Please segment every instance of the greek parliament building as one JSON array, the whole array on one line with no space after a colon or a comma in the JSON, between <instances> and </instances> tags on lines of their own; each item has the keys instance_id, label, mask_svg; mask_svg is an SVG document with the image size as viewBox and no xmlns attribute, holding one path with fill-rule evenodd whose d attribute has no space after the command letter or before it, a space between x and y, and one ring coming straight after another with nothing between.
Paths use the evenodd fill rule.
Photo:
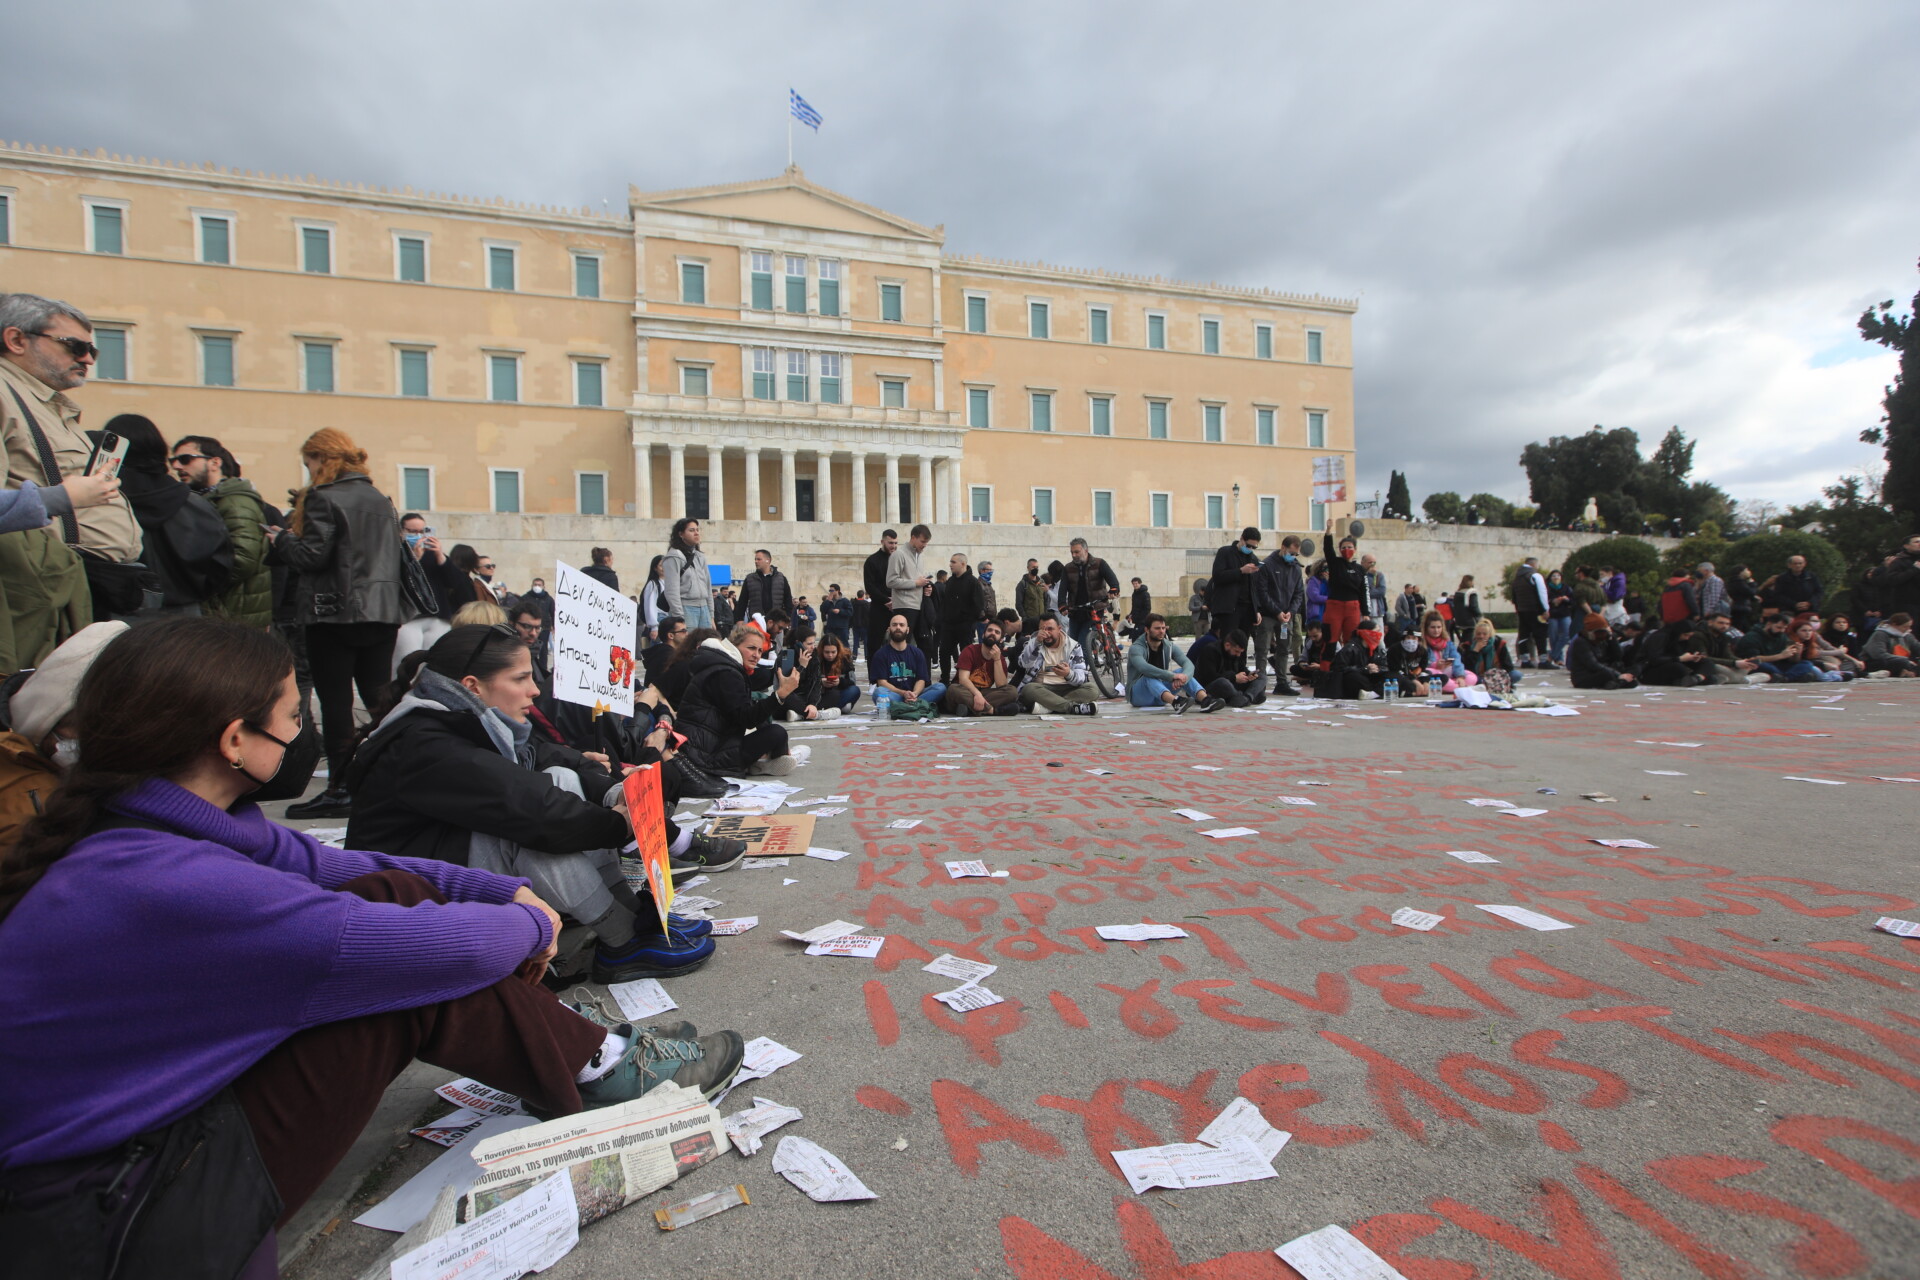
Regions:
<instances>
[{"instance_id":1,"label":"greek parliament building","mask_svg":"<svg viewBox=\"0 0 1920 1280\"><path fill-rule=\"evenodd\" d=\"M813 184L796 167L770 179L664 192L633 191L618 215L22 145L0 146L0 287L66 299L92 316L101 353L93 384L75 394L91 427L128 410L152 417L170 439L192 432L221 437L270 501L302 478L295 445L318 427L342 427L370 451L375 480L404 507L433 512L444 532L471 533L512 569L519 544L662 543L642 522L690 514L725 523L707 534L714 560L747 559L717 547L847 543L835 566L873 542L878 522L934 524L937 548L999 543L992 526L1044 559L1064 555L1065 534L1037 536L1030 526L1063 524L1113 546L1200 548L1243 524L1305 533L1352 509L1313 503L1314 460L1353 475L1352 301L947 254L944 233Z\"/></svg>"}]
</instances>

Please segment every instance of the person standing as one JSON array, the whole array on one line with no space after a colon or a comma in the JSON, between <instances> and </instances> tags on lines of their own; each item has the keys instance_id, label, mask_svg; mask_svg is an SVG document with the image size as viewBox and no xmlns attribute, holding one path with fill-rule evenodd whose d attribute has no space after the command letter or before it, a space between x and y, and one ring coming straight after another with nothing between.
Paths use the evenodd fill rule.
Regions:
<instances>
[{"instance_id":1,"label":"person standing","mask_svg":"<svg viewBox=\"0 0 1920 1280\"><path fill-rule=\"evenodd\" d=\"M952 685L953 663L971 642L977 627L992 616L985 611L984 597L978 578L972 571L964 554L956 553L950 557L950 575L940 590L938 658L942 683Z\"/></svg>"},{"instance_id":2,"label":"person standing","mask_svg":"<svg viewBox=\"0 0 1920 1280\"><path fill-rule=\"evenodd\" d=\"M1355 539L1349 535L1338 542L1337 556L1327 562L1327 597L1323 617L1329 637L1337 645L1344 645L1350 638L1362 615L1369 588L1365 572L1355 558L1357 547Z\"/></svg>"},{"instance_id":3,"label":"person standing","mask_svg":"<svg viewBox=\"0 0 1920 1280\"><path fill-rule=\"evenodd\" d=\"M889 603L893 615L905 615L910 636L923 637L923 604L930 603L929 596L933 581L931 577L922 572L921 555L931 538L931 532L927 525L918 524L912 527L906 546L895 549L889 557L886 572L886 585L891 594Z\"/></svg>"},{"instance_id":4,"label":"person standing","mask_svg":"<svg viewBox=\"0 0 1920 1280\"><path fill-rule=\"evenodd\" d=\"M984 638L987 622L995 617L998 612L997 592L993 584L994 571L992 561L982 561L977 571L982 597L982 620L977 625L975 635L976 642Z\"/></svg>"},{"instance_id":5,"label":"person standing","mask_svg":"<svg viewBox=\"0 0 1920 1280\"><path fill-rule=\"evenodd\" d=\"M105 430L124 439L128 446L121 472L122 490L132 504L143 533L142 561L158 578L162 591L157 607L144 607L136 614L140 621L171 615L200 616L208 603L225 591L232 578L234 552L226 522L210 500L180 482L168 467L168 448L155 423L140 414L121 414L108 421ZM134 621L135 615L123 615L121 620Z\"/></svg>"},{"instance_id":6,"label":"person standing","mask_svg":"<svg viewBox=\"0 0 1920 1280\"><path fill-rule=\"evenodd\" d=\"M1229 631L1253 631L1258 610L1255 595L1255 580L1260 572L1259 551L1260 531L1253 526L1244 527L1240 538L1219 548L1214 557L1208 595L1211 610L1213 634L1222 635Z\"/></svg>"},{"instance_id":7,"label":"person standing","mask_svg":"<svg viewBox=\"0 0 1920 1280\"><path fill-rule=\"evenodd\" d=\"M1130 584L1131 588L1126 636L1130 641L1144 634L1153 610L1151 593L1140 578L1133 577Z\"/></svg>"},{"instance_id":8,"label":"person standing","mask_svg":"<svg viewBox=\"0 0 1920 1280\"><path fill-rule=\"evenodd\" d=\"M842 643L850 648L850 635L852 630L853 604L842 594L839 584L831 582L819 608L823 633L830 636L837 636Z\"/></svg>"},{"instance_id":9,"label":"person standing","mask_svg":"<svg viewBox=\"0 0 1920 1280\"><path fill-rule=\"evenodd\" d=\"M1361 565L1367 584L1365 602L1367 614L1377 619L1385 619L1388 612L1387 583L1384 573L1378 569L1375 557L1370 554L1361 557Z\"/></svg>"},{"instance_id":10,"label":"person standing","mask_svg":"<svg viewBox=\"0 0 1920 1280\"><path fill-rule=\"evenodd\" d=\"M868 641L872 603L866 590L861 588L850 603L849 650L856 659Z\"/></svg>"},{"instance_id":11,"label":"person standing","mask_svg":"<svg viewBox=\"0 0 1920 1280\"><path fill-rule=\"evenodd\" d=\"M712 604L714 628L729 633L739 616L733 587L729 585L720 588L712 597Z\"/></svg>"},{"instance_id":12,"label":"person standing","mask_svg":"<svg viewBox=\"0 0 1920 1280\"><path fill-rule=\"evenodd\" d=\"M1209 586L1209 578L1200 578L1195 581L1188 603L1188 609L1193 629L1193 634L1197 637L1208 633L1211 615L1208 596Z\"/></svg>"},{"instance_id":13,"label":"person standing","mask_svg":"<svg viewBox=\"0 0 1920 1280\"><path fill-rule=\"evenodd\" d=\"M1474 576L1469 574L1463 576L1450 601L1452 616L1450 624L1456 635L1471 636L1474 628L1482 615Z\"/></svg>"},{"instance_id":14,"label":"person standing","mask_svg":"<svg viewBox=\"0 0 1920 1280\"><path fill-rule=\"evenodd\" d=\"M1275 692L1282 696L1296 696L1300 691L1290 683L1289 673L1298 660L1303 647L1305 629L1306 589L1299 558L1300 540L1295 534L1282 537L1278 551L1270 553L1262 565L1262 578L1268 583L1263 589L1268 604L1262 606L1263 627L1268 605L1274 610L1272 644L1265 658L1270 661ZM1256 664L1262 675L1268 670L1264 663Z\"/></svg>"},{"instance_id":15,"label":"person standing","mask_svg":"<svg viewBox=\"0 0 1920 1280\"><path fill-rule=\"evenodd\" d=\"M795 611L795 600L789 581L784 573L774 568L770 551L761 548L753 553L754 569L740 586L736 616L744 620L769 617L777 610L784 612L791 618Z\"/></svg>"},{"instance_id":16,"label":"person standing","mask_svg":"<svg viewBox=\"0 0 1920 1280\"><path fill-rule=\"evenodd\" d=\"M1041 575L1038 559L1028 559L1025 574L1016 585L1014 607L1020 618L1023 633L1031 635L1037 627L1039 620L1047 613L1046 587Z\"/></svg>"},{"instance_id":17,"label":"person standing","mask_svg":"<svg viewBox=\"0 0 1920 1280\"><path fill-rule=\"evenodd\" d=\"M638 621L643 638L657 636L659 623L668 615L664 597L665 558L663 554L654 556L649 564L647 581L640 592Z\"/></svg>"},{"instance_id":18,"label":"person standing","mask_svg":"<svg viewBox=\"0 0 1920 1280\"><path fill-rule=\"evenodd\" d=\"M287 817L298 819L346 816L352 801L343 786L354 737L353 696L356 685L364 706L373 706L392 671L393 650L400 625L413 614L401 590L397 518L391 502L373 484L367 471L367 454L339 429L326 428L312 434L300 448L311 482L298 496L288 528L271 530L272 554L294 570L298 622L305 626L308 658L318 699L329 773L327 789L312 801L289 808Z\"/></svg>"},{"instance_id":19,"label":"person standing","mask_svg":"<svg viewBox=\"0 0 1920 1280\"><path fill-rule=\"evenodd\" d=\"M190 435L176 442L168 462L176 477L215 506L228 530L234 561L227 590L208 602L207 612L263 631L272 625L272 569L267 563L266 527L271 523L263 500L253 486L241 476L240 464L217 438Z\"/></svg>"},{"instance_id":20,"label":"person standing","mask_svg":"<svg viewBox=\"0 0 1920 1280\"><path fill-rule=\"evenodd\" d=\"M1550 606L1548 635L1549 651L1548 668L1559 668L1564 661L1565 653L1573 638L1576 623L1575 616L1578 609L1571 585L1566 583L1561 570L1555 569L1548 574L1547 583Z\"/></svg>"},{"instance_id":21,"label":"person standing","mask_svg":"<svg viewBox=\"0 0 1920 1280\"><path fill-rule=\"evenodd\" d=\"M684 517L675 521L671 531L662 588L667 613L682 619L690 630L711 628L715 625L712 585L708 563L701 549L701 524L696 518Z\"/></svg>"},{"instance_id":22,"label":"person standing","mask_svg":"<svg viewBox=\"0 0 1920 1280\"><path fill-rule=\"evenodd\" d=\"M1528 557L1517 572L1511 585L1510 593L1516 607L1518 636L1516 643L1521 669L1552 665L1548 650L1548 634L1551 606L1546 580L1540 571L1538 557Z\"/></svg>"},{"instance_id":23,"label":"person standing","mask_svg":"<svg viewBox=\"0 0 1920 1280\"><path fill-rule=\"evenodd\" d=\"M591 564L580 569L584 575L617 592L619 588L619 577L612 564L613 554L610 549L603 547L593 547L590 552Z\"/></svg>"},{"instance_id":24,"label":"person standing","mask_svg":"<svg viewBox=\"0 0 1920 1280\"><path fill-rule=\"evenodd\" d=\"M1087 542L1082 538L1073 538L1070 544L1069 561L1062 569L1059 603L1061 610L1067 614L1070 634L1076 644L1083 645L1097 609L1105 609L1120 588L1118 576L1106 560L1091 555Z\"/></svg>"},{"instance_id":25,"label":"person standing","mask_svg":"<svg viewBox=\"0 0 1920 1280\"><path fill-rule=\"evenodd\" d=\"M1763 601L1774 605L1787 614L1795 616L1819 611L1824 595L1824 588L1817 574L1811 570L1805 557L1796 554L1788 557L1786 570L1771 580L1772 584L1763 595Z\"/></svg>"},{"instance_id":26,"label":"person standing","mask_svg":"<svg viewBox=\"0 0 1920 1280\"><path fill-rule=\"evenodd\" d=\"M1695 573L1698 580L1695 589L1696 599L1700 616L1704 618L1720 614L1730 614L1730 598L1725 581L1718 576L1712 561L1702 561L1696 568Z\"/></svg>"},{"instance_id":27,"label":"person standing","mask_svg":"<svg viewBox=\"0 0 1920 1280\"><path fill-rule=\"evenodd\" d=\"M863 564L863 587L867 602L865 635L869 659L887 641L888 623L891 616L891 591L887 582L889 564L899 544L897 530L887 529L882 533L879 548L868 556Z\"/></svg>"}]
</instances>

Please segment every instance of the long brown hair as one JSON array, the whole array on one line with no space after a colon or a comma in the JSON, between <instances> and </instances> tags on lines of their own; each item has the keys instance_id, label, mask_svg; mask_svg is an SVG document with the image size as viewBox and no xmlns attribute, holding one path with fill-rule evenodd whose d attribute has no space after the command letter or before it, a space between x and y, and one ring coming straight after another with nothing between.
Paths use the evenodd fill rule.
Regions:
<instances>
[{"instance_id":1,"label":"long brown hair","mask_svg":"<svg viewBox=\"0 0 1920 1280\"><path fill-rule=\"evenodd\" d=\"M73 845L94 828L113 799L145 780L183 772L213 749L227 726L237 719L256 725L265 723L294 664L289 649L272 633L210 617L165 619L126 631L106 646L81 680L74 709L81 756L43 812L26 825L17 844L0 863L0 921Z\"/></svg>"},{"instance_id":2,"label":"long brown hair","mask_svg":"<svg viewBox=\"0 0 1920 1280\"><path fill-rule=\"evenodd\" d=\"M345 433L335 428L323 428L310 435L300 449L303 459L316 459L308 464L310 484L298 494L289 528L296 534L303 533L305 504L312 489L331 483L348 474L367 474L368 454Z\"/></svg>"}]
</instances>

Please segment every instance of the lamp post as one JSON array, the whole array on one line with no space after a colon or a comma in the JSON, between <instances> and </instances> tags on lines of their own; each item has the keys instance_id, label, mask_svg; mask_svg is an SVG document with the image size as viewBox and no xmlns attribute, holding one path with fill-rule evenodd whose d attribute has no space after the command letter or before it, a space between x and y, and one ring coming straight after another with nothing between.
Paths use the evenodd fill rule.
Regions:
<instances>
[{"instance_id":1,"label":"lamp post","mask_svg":"<svg viewBox=\"0 0 1920 1280\"><path fill-rule=\"evenodd\" d=\"M1232 524L1236 526L1240 525L1239 506L1241 488L1240 484L1236 482L1232 487Z\"/></svg>"}]
</instances>

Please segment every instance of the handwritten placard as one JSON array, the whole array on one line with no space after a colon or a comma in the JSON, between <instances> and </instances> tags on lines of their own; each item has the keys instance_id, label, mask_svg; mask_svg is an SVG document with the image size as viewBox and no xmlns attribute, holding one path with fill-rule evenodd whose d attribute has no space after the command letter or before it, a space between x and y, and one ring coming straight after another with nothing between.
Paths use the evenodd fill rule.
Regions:
<instances>
[{"instance_id":1,"label":"handwritten placard","mask_svg":"<svg viewBox=\"0 0 1920 1280\"><path fill-rule=\"evenodd\" d=\"M637 634L637 607L634 602L564 564L556 564L553 635L554 693L556 699L631 717L634 706L634 647Z\"/></svg>"}]
</instances>

